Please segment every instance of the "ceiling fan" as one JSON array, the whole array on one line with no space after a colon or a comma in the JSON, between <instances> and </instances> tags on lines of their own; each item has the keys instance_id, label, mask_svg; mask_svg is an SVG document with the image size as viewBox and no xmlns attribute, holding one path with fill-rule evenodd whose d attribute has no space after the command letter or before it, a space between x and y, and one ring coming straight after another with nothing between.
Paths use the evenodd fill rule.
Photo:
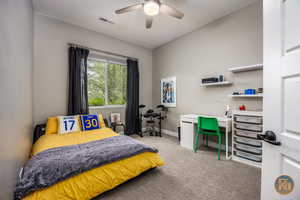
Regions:
<instances>
[{"instance_id":1,"label":"ceiling fan","mask_svg":"<svg viewBox=\"0 0 300 200\"><path fill-rule=\"evenodd\" d=\"M146 22L146 28L149 29L152 27L153 19L154 16L159 14L160 13L166 14L176 18L181 19L184 17L184 13L183 13L176 9L170 6L163 3L159 0L145 0L145 2L129 6L115 11L116 14L121 14L129 12L143 9L144 13L147 15Z\"/></svg>"}]
</instances>

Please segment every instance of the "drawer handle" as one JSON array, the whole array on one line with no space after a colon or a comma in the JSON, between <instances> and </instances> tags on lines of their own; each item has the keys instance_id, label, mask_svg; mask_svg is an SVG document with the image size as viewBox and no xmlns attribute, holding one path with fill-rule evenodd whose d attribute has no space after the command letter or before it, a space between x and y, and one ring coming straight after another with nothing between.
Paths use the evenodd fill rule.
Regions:
<instances>
[{"instance_id":1,"label":"drawer handle","mask_svg":"<svg viewBox=\"0 0 300 200\"><path fill-rule=\"evenodd\" d=\"M192 122L184 121L181 122L183 123L187 123L192 124Z\"/></svg>"}]
</instances>

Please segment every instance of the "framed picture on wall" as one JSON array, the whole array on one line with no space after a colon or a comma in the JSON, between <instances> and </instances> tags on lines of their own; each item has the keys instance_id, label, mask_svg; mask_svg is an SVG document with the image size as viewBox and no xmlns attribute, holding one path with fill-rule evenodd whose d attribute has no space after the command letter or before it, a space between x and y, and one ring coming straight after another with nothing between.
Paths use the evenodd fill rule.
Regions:
<instances>
[{"instance_id":1,"label":"framed picture on wall","mask_svg":"<svg viewBox=\"0 0 300 200\"><path fill-rule=\"evenodd\" d=\"M167 107L176 107L176 77L169 77L161 80L161 104Z\"/></svg>"}]
</instances>

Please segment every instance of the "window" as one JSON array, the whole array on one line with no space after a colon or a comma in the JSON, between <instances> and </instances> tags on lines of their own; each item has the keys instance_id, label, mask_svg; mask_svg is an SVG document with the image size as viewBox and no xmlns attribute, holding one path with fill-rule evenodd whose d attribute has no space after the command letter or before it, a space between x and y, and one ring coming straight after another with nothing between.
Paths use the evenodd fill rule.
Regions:
<instances>
[{"instance_id":1,"label":"window","mask_svg":"<svg viewBox=\"0 0 300 200\"><path fill-rule=\"evenodd\" d=\"M111 61L107 60L93 59L88 59L88 68L87 72L88 76L88 100L89 106L101 106L120 105L124 105L126 102L127 77L127 66L124 64Z\"/></svg>"}]
</instances>

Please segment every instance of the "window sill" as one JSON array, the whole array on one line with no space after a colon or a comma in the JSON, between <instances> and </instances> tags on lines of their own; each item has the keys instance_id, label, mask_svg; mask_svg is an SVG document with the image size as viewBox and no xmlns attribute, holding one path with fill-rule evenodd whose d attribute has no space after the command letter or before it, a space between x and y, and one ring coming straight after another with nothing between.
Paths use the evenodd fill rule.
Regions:
<instances>
[{"instance_id":1,"label":"window sill","mask_svg":"<svg viewBox=\"0 0 300 200\"><path fill-rule=\"evenodd\" d=\"M114 108L124 108L127 106L125 105L108 105L104 106L89 106L89 109L99 109Z\"/></svg>"}]
</instances>

